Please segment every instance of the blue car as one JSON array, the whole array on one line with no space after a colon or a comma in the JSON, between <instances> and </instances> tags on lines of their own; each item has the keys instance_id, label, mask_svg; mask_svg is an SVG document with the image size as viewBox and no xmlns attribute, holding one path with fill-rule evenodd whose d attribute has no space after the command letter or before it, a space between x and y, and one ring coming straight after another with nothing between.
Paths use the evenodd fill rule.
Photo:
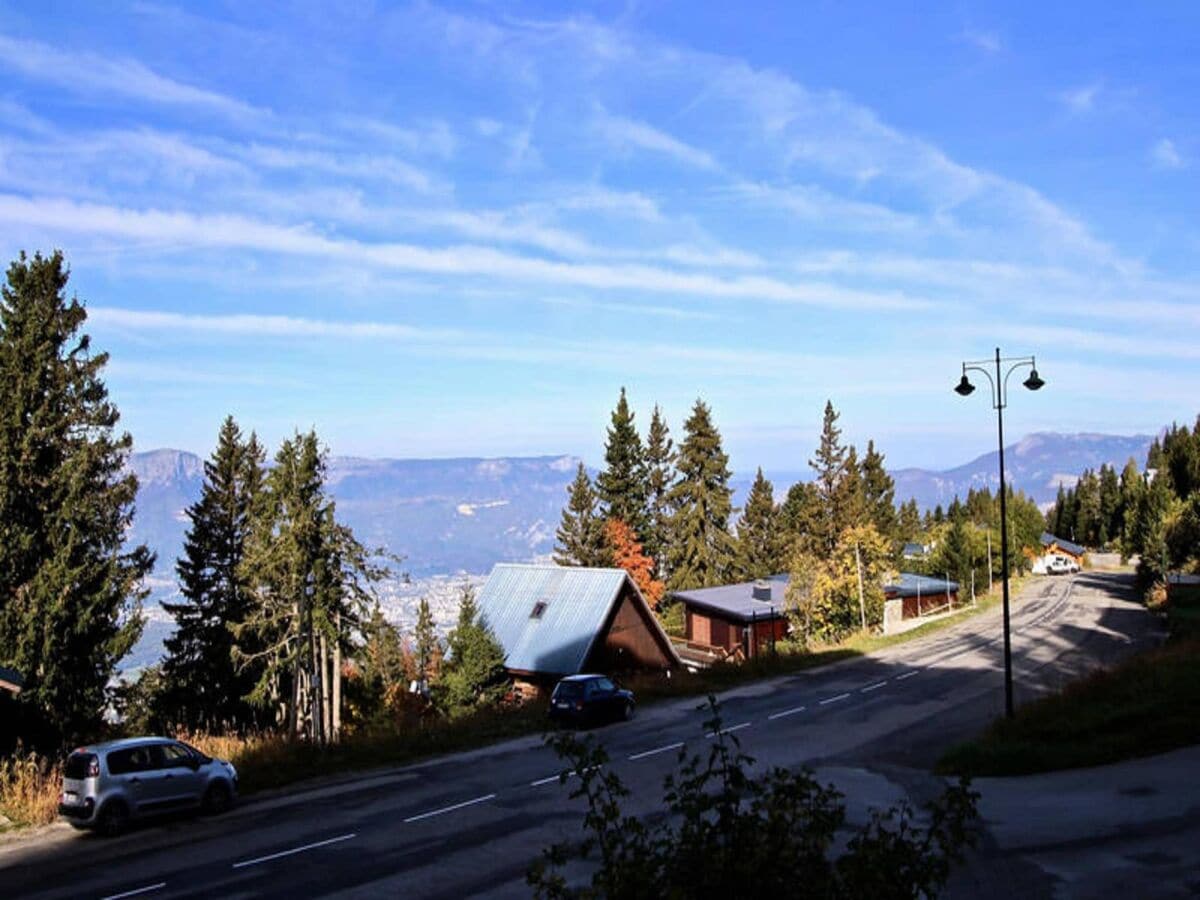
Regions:
<instances>
[{"instance_id":1,"label":"blue car","mask_svg":"<svg viewBox=\"0 0 1200 900\"><path fill-rule=\"evenodd\" d=\"M635 698L631 691L620 688L607 676L592 674L568 676L557 684L552 694L549 712L551 720L578 725L592 725L633 718L636 708Z\"/></svg>"}]
</instances>

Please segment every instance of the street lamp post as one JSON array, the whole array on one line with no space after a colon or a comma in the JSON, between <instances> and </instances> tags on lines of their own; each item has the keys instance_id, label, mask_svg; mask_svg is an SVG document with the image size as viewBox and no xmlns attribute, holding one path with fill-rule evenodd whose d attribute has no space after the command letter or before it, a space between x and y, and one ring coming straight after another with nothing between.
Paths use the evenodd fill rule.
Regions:
<instances>
[{"instance_id":1,"label":"street lamp post","mask_svg":"<svg viewBox=\"0 0 1200 900\"><path fill-rule=\"evenodd\" d=\"M999 454L1001 537L1004 657L1005 675L1005 710L1007 718L1012 718L1014 714L1011 650L1007 512L1003 427L1003 410L1007 405L1007 381L1012 372L1027 365L1032 371L1022 385L1032 391L1038 390L1045 384L1038 374L1034 356L1001 358L1000 349L996 348L994 359L967 361L963 363L961 380L955 388L956 393L964 397L970 395L975 389L967 377L968 370L981 373L987 378L992 389L992 404L997 413ZM994 363L995 379L987 367ZM1002 364L1008 366L1002 377Z\"/></svg>"}]
</instances>

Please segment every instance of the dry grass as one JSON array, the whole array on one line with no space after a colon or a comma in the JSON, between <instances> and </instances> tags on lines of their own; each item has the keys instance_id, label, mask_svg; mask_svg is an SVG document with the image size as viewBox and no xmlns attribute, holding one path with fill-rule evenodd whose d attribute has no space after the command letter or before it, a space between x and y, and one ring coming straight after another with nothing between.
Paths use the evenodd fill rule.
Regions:
<instances>
[{"instance_id":1,"label":"dry grass","mask_svg":"<svg viewBox=\"0 0 1200 900\"><path fill-rule=\"evenodd\" d=\"M0 813L15 826L32 826L48 824L55 819L61 790L62 776L61 764L51 763L47 758L31 753L0 758Z\"/></svg>"}]
</instances>

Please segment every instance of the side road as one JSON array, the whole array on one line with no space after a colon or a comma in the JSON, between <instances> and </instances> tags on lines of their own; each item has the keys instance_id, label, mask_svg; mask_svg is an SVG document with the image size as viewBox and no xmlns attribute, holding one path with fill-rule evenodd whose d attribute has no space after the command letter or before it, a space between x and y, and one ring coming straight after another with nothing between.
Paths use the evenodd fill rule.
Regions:
<instances>
[{"instance_id":1,"label":"side road","mask_svg":"<svg viewBox=\"0 0 1200 900\"><path fill-rule=\"evenodd\" d=\"M981 795L980 810L988 835L979 857L952 882L952 895L978 897L1045 896L1083 898L1122 896L1144 898L1197 896L1200 884L1200 745L1156 756L1101 767L1023 777L978 779L974 785ZM1014 891L1014 874L1026 889ZM1038 879L1042 890L1029 890Z\"/></svg>"}]
</instances>

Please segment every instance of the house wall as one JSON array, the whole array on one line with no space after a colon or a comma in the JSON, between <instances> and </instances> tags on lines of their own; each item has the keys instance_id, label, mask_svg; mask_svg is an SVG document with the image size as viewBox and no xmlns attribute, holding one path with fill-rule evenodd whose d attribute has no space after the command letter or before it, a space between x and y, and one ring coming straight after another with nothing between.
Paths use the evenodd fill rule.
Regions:
<instances>
[{"instance_id":1,"label":"house wall","mask_svg":"<svg viewBox=\"0 0 1200 900\"><path fill-rule=\"evenodd\" d=\"M958 601L957 592L939 593L923 594L919 597L913 596L902 598L903 604L903 619L914 618L945 607L957 605Z\"/></svg>"},{"instance_id":2,"label":"house wall","mask_svg":"<svg viewBox=\"0 0 1200 900\"><path fill-rule=\"evenodd\" d=\"M655 627L647 617L651 614L635 601L631 591L626 587L623 591L621 599L605 633L603 642L594 649L588 660L588 670L612 672L643 668L662 670L673 666L674 662L655 633Z\"/></svg>"},{"instance_id":3,"label":"house wall","mask_svg":"<svg viewBox=\"0 0 1200 900\"><path fill-rule=\"evenodd\" d=\"M702 611L688 607L686 611L686 639L702 644L732 650L742 645L745 625L741 621L728 620L708 611ZM752 639L749 654L754 655L756 643L758 649L765 651L771 647L772 635L777 642L786 636L787 624L786 619L774 619L755 622L756 641Z\"/></svg>"}]
</instances>

